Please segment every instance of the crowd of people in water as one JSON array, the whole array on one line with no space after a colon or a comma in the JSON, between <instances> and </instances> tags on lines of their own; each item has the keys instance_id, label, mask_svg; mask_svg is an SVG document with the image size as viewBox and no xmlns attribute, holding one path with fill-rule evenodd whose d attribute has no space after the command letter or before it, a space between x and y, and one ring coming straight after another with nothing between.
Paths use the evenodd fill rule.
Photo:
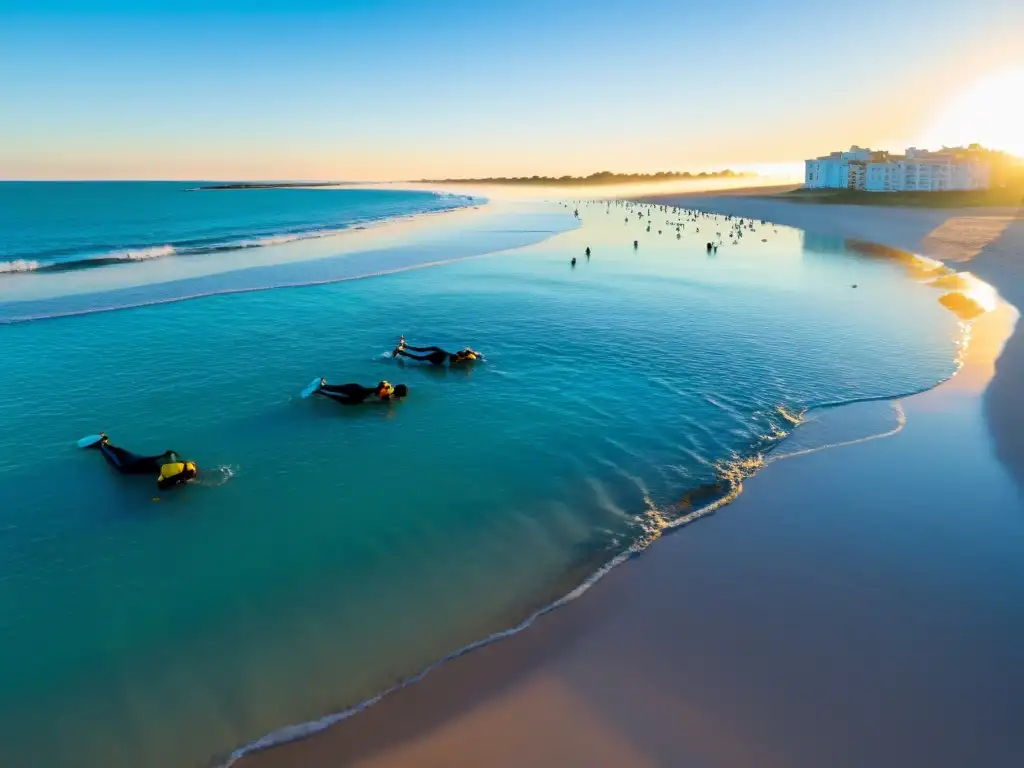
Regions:
<instances>
[{"instance_id":1,"label":"crowd of people in water","mask_svg":"<svg viewBox=\"0 0 1024 768\"><path fill-rule=\"evenodd\" d=\"M706 241L706 253L715 255L727 240L732 245L739 245L744 238L771 224L733 216L724 216L665 205L649 205L620 200L598 201L573 201L575 218L580 219L580 205L604 206L607 215L612 215L613 209L625 213L624 222L628 225L634 217L651 233L655 214L668 214L663 226L674 230L678 241L689 225L694 233L699 235L701 224L708 228L720 220L728 224L726 234L716 230L714 238ZM183 485L197 478L200 472L195 462L181 459L177 452L170 450L154 455L141 455L112 444L104 432L78 440L78 447L100 451L109 466L121 474L154 476L159 489L164 490ZM392 403L407 397L409 390L405 384L394 385L384 379L372 387L356 383L330 384L323 378L317 378L300 394L304 398L319 396L347 406L375 403ZM412 346L402 336L390 354L392 358L439 366L456 367L470 365L483 358L481 354L469 347L453 352L438 346ZM592 251L589 245L584 250L585 259L590 262ZM640 242L636 238L632 242L634 252L639 250ZM570 263L573 268L578 264L574 255ZM664 234L662 229L656 229L658 235Z\"/></svg>"},{"instance_id":2,"label":"crowd of people in water","mask_svg":"<svg viewBox=\"0 0 1024 768\"><path fill-rule=\"evenodd\" d=\"M652 232L653 214L660 213L675 215L675 219L666 219L663 225L670 229L674 227L677 240L681 240L687 224L693 225L692 231L696 234L700 233L700 224L711 225L720 220L726 222L729 226L725 236L731 245L739 245L745 234L758 233L758 227L771 227L776 235L778 230L764 220L757 221L733 215L715 214L693 209L683 209L667 205L647 204L621 200L591 201L576 200L569 203L562 203L563 207L574 205L573 216L581 220L580 205L599 206L604 205L606 215L611 215L614 208L625 212L624 223L628 225L632 221L631 216L635 215L640 222L646 224L646 233ZM717 254L719 248L725 244L722 231L716 231L714 239L706 241L705 248L707 254ZM591 249L588 245L584 251L588 262L591 257ZM636 252L639 248L639 240L633 239L633 248ZM577 257L572 257L570 263L573 268L577 265ZM657 235L663 235L663 229L657 229ZM768 243L768 237L762 237L761 242Z\"/></svg>"}]
</instances>

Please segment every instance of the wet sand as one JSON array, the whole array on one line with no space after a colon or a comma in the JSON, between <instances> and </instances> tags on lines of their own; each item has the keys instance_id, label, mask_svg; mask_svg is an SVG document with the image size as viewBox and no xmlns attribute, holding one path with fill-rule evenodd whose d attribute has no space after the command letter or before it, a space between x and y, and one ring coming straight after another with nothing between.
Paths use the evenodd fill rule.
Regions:
<instances>
[{"instance_id":1,"label":"wet sand","mask_svg":"<svg viewBox=\"0 0 1024 768\"><path fill-rule=\"evenodd\" d=\"M469 653L319 735L244 757L241 766L654 766L1012 766L1024 752L1024 668L1024 516L1020 493L1022 449L1019 392L1024 380L1024 344L1013 330L1016 312L1005 304L977 321L964 367L949 383L901 402L907 425L897 434L776 461L749 481L741 498L719 513L664 539L615 570L584 596L513 637ZM684 205L792 224L815 232L871 241L948 258L973 258L970 268L1017 306L1024 306L1024 222L1011 211L946 211L804 205L734 196L679 201ZM852 406L821 415L856 434L862 413Z\"/></svg>"}]
</instances>

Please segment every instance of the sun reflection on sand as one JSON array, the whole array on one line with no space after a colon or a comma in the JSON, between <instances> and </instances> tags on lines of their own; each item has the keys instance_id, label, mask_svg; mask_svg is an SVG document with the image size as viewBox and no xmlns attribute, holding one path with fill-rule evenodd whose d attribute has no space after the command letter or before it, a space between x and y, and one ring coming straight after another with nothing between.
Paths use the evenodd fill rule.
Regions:
<instances>
[{"instance_id":1,"label":"sun reflection on sand","mask_svg":"<svg viewBox=\"0 0 1024 768\"><path fill-rule=\"evenodd\" d=\"M976 393L984 390L995 373L996 363L1018 318L1018 312L1009 304L1000 300L993 289L979 280L995 297L995 306L968 323L964 323L964 334L961 346L961 367L951 379L934 392L939 397L943 392Z\"/></svg>"},{"instance_id":2,"label":"sun reflection on sand","mask_svg":"<svg viewBox=\"0 0 1024 768\"><path fill-rule=\"evenodd\" d=\"M987 246L1001 237L1007 228L1016 219L1012 216L959 216L946 220L926 235L922 241L922 248L944 259L967 261L977 255Z\"/></svg>"}]
</instances>

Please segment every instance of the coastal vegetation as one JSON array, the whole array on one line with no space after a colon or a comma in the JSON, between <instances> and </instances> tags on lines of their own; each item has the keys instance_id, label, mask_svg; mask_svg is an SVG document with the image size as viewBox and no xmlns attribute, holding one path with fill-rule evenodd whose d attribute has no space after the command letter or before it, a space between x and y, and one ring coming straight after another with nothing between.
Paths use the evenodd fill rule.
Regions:
<instances>
[{"instance_id":1,"label":"coastal vegetation","mask_svg":"<svg viewBox=\"0 0 1024 768\"><path fill-rule=\"evenodd\" d=\"M511 185L540 185L585 186L611 185L676 181L743 178L755 176L756 174L726 170L696 173L664 171L650 174L635 173L631 174L602 171L584 177L566 175L560 177L544 176L468 178L422 179L422 183L500 184Z\"/></svg>"},{"instance_id":2,"label":"coastal vegetation","mask_svg":"<svg viewBox=\"0 0 1024 768\"><path fill-rule=\"evenodd\" d=\"M323 182L245 182L205 185L197 188L193 191L230 190L257 189L297 188L320 187L331 187L351 184L351 182L327 181Z\"/></svg>"},{"instance_id":3,"label":"coastal vegetation","mask_svg":"<svg viewBox=\"0 0 1024 768\"><path fill-rule=\"evenodd\" d=\"M924 208L991 207L1024 207L1024 181L1018 181L1009 185L976 190L875 192L847 189L808 189L802 188L783 193L779 197L796 202L816 204L919 207Z\"/></svg>"}]
</instances>

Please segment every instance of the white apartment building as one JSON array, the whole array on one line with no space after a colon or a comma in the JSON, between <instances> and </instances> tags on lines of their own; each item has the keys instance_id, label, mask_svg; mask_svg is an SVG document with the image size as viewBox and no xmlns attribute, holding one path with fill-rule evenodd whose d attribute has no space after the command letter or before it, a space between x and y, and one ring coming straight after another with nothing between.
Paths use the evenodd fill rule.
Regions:
<instances>
[{"instance_id":1,"label":"white apartment building","mask_svg":"<svg viewBox=\"0 0 1024 768\"><path fill-rule=\"evenodd\" d=\"M848 152L833 152L829 155L805 161L805 188L863 188L854 185L863 182L864 165L871 157L871 151L853 145Z\"/></svg>"},{"instance_id":2,"label":"white apartment building","mask_svg":"<svg viewBox=\"0 0 1024 768\"><path fill-rule=\"evenodd\" d=\"M979 147L973 145L968 148L945 148L937 153L912 147L902 156L873 151L855 146L848 152L837 152L805 162L805 188L845 188L879 192L892 191L925 191L982 189L990 186L990 166L984 159Z\"/></svg>"}]
</instances>

